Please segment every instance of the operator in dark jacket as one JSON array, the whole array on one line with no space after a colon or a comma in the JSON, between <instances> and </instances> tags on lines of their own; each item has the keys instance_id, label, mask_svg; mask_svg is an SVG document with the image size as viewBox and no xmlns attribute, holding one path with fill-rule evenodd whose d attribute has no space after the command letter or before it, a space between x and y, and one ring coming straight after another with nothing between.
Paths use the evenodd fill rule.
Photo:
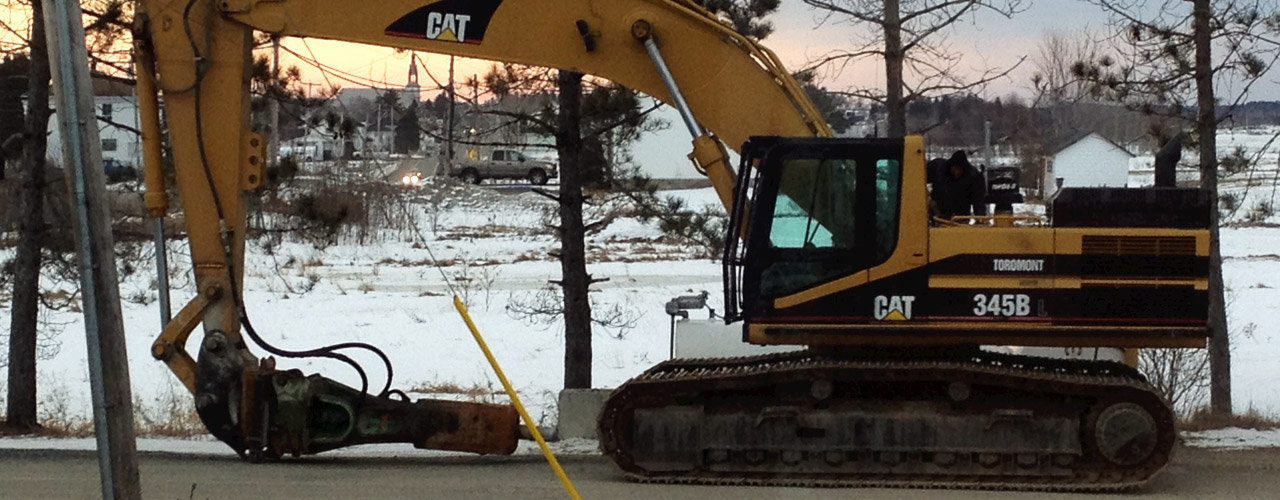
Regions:
<instances>
[{"instance_id":1,"label":"operator in dark jacket","mask_svg":"<svg viewBox=\"0 0 1280 500\"><path fill-rule=\"evenodd\" d=\"M937 208L936 216L946 219L954 216L973 215L987 215L985 182L982 175L970 164L964 151L956 151L946 162L946 168L933 179L932 198Z\"/></svg>"}]
</instances>

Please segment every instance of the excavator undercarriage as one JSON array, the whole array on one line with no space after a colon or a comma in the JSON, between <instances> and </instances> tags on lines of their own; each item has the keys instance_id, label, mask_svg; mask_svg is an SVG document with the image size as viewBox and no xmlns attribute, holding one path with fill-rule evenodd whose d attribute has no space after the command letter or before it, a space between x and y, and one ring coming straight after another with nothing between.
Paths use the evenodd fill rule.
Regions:
<instances>
[{"instance_id":1,"label":"excavator undercarriage","mask_svg":"<svg viewBox=\"0 0 1280 500\"><path fill-rule=\"evenodd\" d=\"M1176 437L1172 411L1135 370L1121 363L1068 361L993 353L971 348L818 350L728 359L676 359L656 366L618 388L608 402L598 425L602 448L631 479L644 482L819 486L872 486L1019 489L1065 491L1107 491L1141 487L1168 462Z\"/></svg>"}]
</instances>

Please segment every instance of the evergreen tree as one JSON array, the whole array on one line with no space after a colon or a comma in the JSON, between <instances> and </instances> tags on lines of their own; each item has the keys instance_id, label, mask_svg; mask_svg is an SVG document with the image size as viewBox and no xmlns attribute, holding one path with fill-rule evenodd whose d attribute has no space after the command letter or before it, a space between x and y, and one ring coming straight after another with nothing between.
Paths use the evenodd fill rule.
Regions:
<instances>
[{"instance_id":1,"label":"evergreen tree","mask_svg":"<svg viewBox=\"0 0 1280 500\"><path fill-rule=\"evenodd\" d=\"M418 115L418 106L417 102L413 102L403 114L397 119L394 132L394 142L393 146L394 152L404 154L415 152L419 150L421 145L420 130Z\"/></svg>"}]
</instances>

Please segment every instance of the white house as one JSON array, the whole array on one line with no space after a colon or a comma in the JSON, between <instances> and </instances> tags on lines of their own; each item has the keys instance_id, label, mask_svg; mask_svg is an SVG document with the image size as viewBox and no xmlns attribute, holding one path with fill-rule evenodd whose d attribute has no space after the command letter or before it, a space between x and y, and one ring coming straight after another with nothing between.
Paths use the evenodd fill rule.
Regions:
<instances>
[{"instance_id":1,"label":"white house","mask_svg":"<svg viewBox=\"0 0 1280 500\"><path fill-rule=\"evenodd\" d=\"M139 134L139 116L137 100L132 87L126 83L105 77L94 77L93 84L95 94L94 103L103 159L115 159L124 165L139 168L142 166L141 138ZM60 162L62 153L61 133L55 112L49 121L48 134L48 157ZM55 108L52 102L49 107Z\"/></svg>"},{"instance_id":2,"label":"white house","mask_svg":"<svg viewBox=\"0 0 1280 500\"><path fill-rule=\"evenodd\" d=\"M1128 182L1130 160L1135 156L1124 148L1114 143L1095 132L1083 131L1064 136L1046 145L1044 163L1044 194L1051 197L1058 187L1125 187Z\"/></svg>"}]
</instances>

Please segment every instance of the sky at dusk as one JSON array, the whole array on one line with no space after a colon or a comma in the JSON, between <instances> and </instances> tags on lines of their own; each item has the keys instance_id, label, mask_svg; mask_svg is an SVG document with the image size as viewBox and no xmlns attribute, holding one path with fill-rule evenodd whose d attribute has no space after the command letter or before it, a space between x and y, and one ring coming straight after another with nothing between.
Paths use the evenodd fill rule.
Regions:
<instances>
[{"instance_id":1,"label":"sky at dusk","mask_svg":"<svg viewBox=\"0 0 1280 500\"><path fill-rule=\"evenodd\" d=\"M1100 32L1106 28L1107 17L1094 6L1079 0L1039 0L1024 3L1023 10L1011 19L984 12L957 24L949 39L954 51L963 53L961 70L977 76L985 68L1006 68L1016 63L1020 57L1034 53L1038 42L1049 32L1073 33L1091 31ZM783 0L779 11L771 17L775 30L763 44L777 52L789 69L797 69L831 51L854 46L863 27L850 25L836 18L824 19L821 12L807 6L798 0ZM351 80L383 82L399 87L406 82L409 54L395 54L389 49L322 40L310 40L305 45L299 40L286 40L285 46L309 58L311 52L326 65L357 76ZM836 73L830 70L820 72L823 85L835 89L844 89L854 86L883 86L882 65L868 61ZM1033 66L1027 60L1007 78L993 83L985 92L990 97L1029 92ZM430 73L443 83L447 78L448 56L419 53ZM491 62L458 59L456 72L459 79L485 73ZM284 63L298 65L306 80L321 84L325 82L324 75L309 63L286 54ZM328 82L346 87L357 85L331 73ZM427 74L421 74L423 89L431 89L434 85Z\"/></svg>"},{"instance_id":2,"label":"sky at dusk","mask_svg":"<svg viewBox=\"0 0 1280 500\"><path fill-rule=\"evenodd\" d=\"M971 79L990 68L1008 68L1024 57L1028 58L1006 77L991 84L981 92L987 99L1015 94L1025 97L1032 95L1031 77L1036 71L1032 58L1040 42L1048 33L1101 35L1110 32L1108 16L1096 6L1083 0L1023 0L1020 11L1011 19L992 13L980 13L955 24L947 39L952 51L964 55L958 68ZM823 12L812 9L799 0L782 0L780 10L770 18L776 30L762 43L777 53L787 68L794 71L832 51L856 46L862 38L862 26L853 26L837 18L823 18ZM386 82L397 88L404 85L409 65L409 54L395 54L392 50L323 40L286 40L285 46L309 58L312 53L324 64L355 76L352 80ZM675 126L648 135L633 147L633 155L648 174L659 178L696 177L685 156L690 147L687 133ZM884 88L883 66L881 61L866 61L840 71L819 70L821 85L841 91L856 86ZM418 52L427 70L419 75L425 98L435 94L429 90L437 87L432 78L441 83L447 81L448 56ZM1280 100L1280 74L1266 77L1252 89L1251 100ZM456 73L459 80L486 73L492 62L458 59ZM324 85L325 75L303 60L291 57L284 62L295 64L301 69L306 80ZM680 118L672 109L664 108L655 117L677 124ZM330 73L328 83L349 87L356 84ZM1272 9L1280 8L1280 0L1262 0ZM1148 4L1161 5L1164 0L1151 0ZM1169 0L1180 6L1180 0Z\"/></svg>"}]
</instances>

